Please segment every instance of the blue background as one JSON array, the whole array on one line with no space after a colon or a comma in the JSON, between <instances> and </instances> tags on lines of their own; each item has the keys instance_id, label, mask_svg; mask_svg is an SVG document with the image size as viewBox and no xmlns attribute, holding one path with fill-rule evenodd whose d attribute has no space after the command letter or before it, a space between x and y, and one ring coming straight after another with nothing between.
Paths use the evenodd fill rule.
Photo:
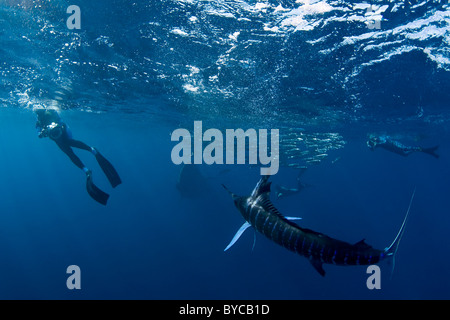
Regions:
<instances>
[{"instance_id":1,"label":"blue background","mask_svg":"<svg viewBox=\"0 0 450 320\"><path fill-rule=\"evenodd\" d=\"M333 11L305 18L314 27L310 32L281 27L282 13L274 10L280 3L287 11L301 7L300 3L267 1L267 12L252 11L257 2L133 1L77 1L82 11L82 30L70 31L65 27L67 1L25 1L20 5L6 0L1 6L0 98L0 299L449 299L450 293L448 228L450 224L449 211L449 68L447 48L449 18L433 19L437 12L449 12L445 3L386 11L381 27L371 38L342 47L342 40L372 32L363 23L347 22L353 11ZM392 279L389 263L381 262L381 290L367 290L366 267L342 267L323 265L327 273L323 279L305 259L258 235L252 251L253 231L249 229L229 251L222 251L244 221L222 184L239 195L249 195L259 178L259 168L241 165L199 167L208 182L208 192L195 199L182 197L176 187L180 169L169 159L174 144L169 137L176 128L193 129L193 120L203 120L203 128L280 128L280 133L311 134L290 161L299 167L281 167L279 173L270 179L275 183L294 187L298 170L305 162L304 150L313 158L324 151L328 156L308 168L301 180L314 186L286 199L272 200L277 208L286 216L302 216L299 225L354 244L362 239L379 250L390 244L400 228L414 188L416 193L406 231L400 245ZM111 195L106 208L91 199L85 189L85 175L48 139L38 139L35 129L35 105L56 106L76 138L98 148L115 166L124 183L112 190L92 155L84 151L74 150L92 171L96 184ZM417 153L405 158L381 149L372 152L366 145L367 133L389 134L408 145L439 146L440 159ZM81 290L66 289L66 268L73 263L81 268ZM331 131L339 137L323 143L327 150L315 151L314 138ZM411 36L429 25L447 33L418 39ZM385 32L414 22L423 23L418 29L410 28L398 36ZM280 27L280 33L264 32L264 24ZM280 153L287 153L292 146L281 143ZM184 30L189 36L175 35L173 28ZM186 89L186 84L199 88L195 94ZM239 30L236 44L228 36ZM379 45L381 50L372 52L368 45ZM234 14L234 18L219 16L225 11ZM197 23L188 19L196 15ZM336 8L340 3L329 1Z\"/></svg>"}]
</instances>

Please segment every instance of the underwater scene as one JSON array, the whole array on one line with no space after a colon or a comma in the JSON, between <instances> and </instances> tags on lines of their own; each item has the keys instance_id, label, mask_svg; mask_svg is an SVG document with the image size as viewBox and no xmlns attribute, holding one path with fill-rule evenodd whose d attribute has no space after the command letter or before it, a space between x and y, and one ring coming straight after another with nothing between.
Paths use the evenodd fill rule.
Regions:
<instances>
[{"instance_id":1,"label":"underwater scene","mask_svg":"<svg viewBox=\"0 0 450 320\"><path fill-rule=\"evenodd\" d=\"M164 0L160 1L128 0L0 0L0 299L273 300L295 300L450 299L450 242L447 237L450 221L450 8L447 0L358 0Z\"/></svg>"}]
</instances>

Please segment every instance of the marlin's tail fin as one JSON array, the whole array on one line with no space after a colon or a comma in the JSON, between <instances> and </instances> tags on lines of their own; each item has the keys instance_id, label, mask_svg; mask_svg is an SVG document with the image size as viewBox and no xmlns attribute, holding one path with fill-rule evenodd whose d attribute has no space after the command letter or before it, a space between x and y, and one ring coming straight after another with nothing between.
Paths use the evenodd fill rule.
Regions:
<instances>
[{"instance_id":1,"label":"marlin's tail fin","mask_svg":"<svg viewBox=\"0 0 450 320\"><path fill-rule=\"evenodd\" d=\"M439 146L433 146L435 147L427 148L421 148L421 151L425 153L429 154L434 157L437 158L439 158L439 156L436 152L436 150L437 150Z\"/></svg>"},{"instance_id":2,"label":"marlin's tail fin","mask_svg":"<svg viewBox=\"0 0 450 320\"><path fill-rule=\"evenodd\" d=\"M392 263L392 274L395 267L395 256L398 249L399 244L404 233L406 224L414 197L415 195L416 190L415 188L411 197L407 212L404 219L400 229L391 245L388 247L384 249L384 251L387 257L391 257L393 258Z\"/></svg>"}]
</instances>

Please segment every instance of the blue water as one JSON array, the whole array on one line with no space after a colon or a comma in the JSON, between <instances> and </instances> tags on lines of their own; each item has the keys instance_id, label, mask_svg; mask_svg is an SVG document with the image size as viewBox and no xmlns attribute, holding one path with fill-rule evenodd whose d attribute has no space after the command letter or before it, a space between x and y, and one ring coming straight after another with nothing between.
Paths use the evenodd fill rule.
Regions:
<instances>
[{"instance_id":1,"label":"blue water","mask_svg":"<svg viewBox=\"0 0 450 320\"><path fill-rule=\"evenodd\" d=\"M81 30L66 29L68 1L1 1L0 6L0 253L0 299L449 299L450 291L448 229L450 225L449 181L450 61L450 13L447 1L396 3L373 1L374 9L381 21L379 30L368 27L366 5L341 1L139 1L77 1L81 11ZM416 192L392 276L390 264L381 262L381 290L368 290L366 268L323 265L327 274L323 279L306 260L258 235L252 251L253 231L249 230L228 252L222 251L244 221L222 184L239 195L249 194L259 179L259 168L246 165L201 165L200 170L207 180L208 192L195 198L183 197L176 186L181 168L171 162L171 133L178 128L193 129L193 120L202 120L204 128L276 128L280 130L280 171L270 179L277 184L294 187L299 167L308 167L301 180L312 185L296 195L277 200L272 196L275 206L286 216L301 216L300 225L354 244L362 239L379 250L391 244L402 223L414 188ZM93 172L94 182L111 196L106 207L95 202L85 191L85 176L50 139L37 139L34 107L41 106L57 108L76 138L98 148L115 166L124 183L113 190L92 155L82 150L75 151ZM407 145L438 146L439 159L418 153L403 157L378 148L373 152L365 146L368 133L387 134ZM81 270L81 290L69 290L66 285L68 265L78 265Z\"/></svg>"}]
</instances>

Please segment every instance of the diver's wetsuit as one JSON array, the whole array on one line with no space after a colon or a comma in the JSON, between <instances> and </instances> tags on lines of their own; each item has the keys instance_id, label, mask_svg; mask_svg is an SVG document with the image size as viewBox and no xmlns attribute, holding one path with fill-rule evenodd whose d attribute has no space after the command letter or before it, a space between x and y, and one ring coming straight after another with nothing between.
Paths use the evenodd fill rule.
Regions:
<instances>
[{"instance_id":1,"label":"diver's wetsuit","mask_svg":"<svg viewBox=\"0 0 450 320\"><path fill-rule=\"evenodd\" d=\"M39 109L35 111L38 117L36 127L39 132L39 138L48 137L53 140L64 153L68 155L72 162L86 173L87 179L87 189L89 194L97 201L105 205L109 195L97 188L92 181L92 173L82 162L72 149L73 147L91 152L96 158L100 166L113 187L121 184L121 180L113 166L94 148L89 146L83 142L73 139L71 134L66 124L61 119L56 111L51 109Z\"/></svg>"},{"instance_id":2,"label":"diver's wetsuit","mask_svg":"<svg viewBox=\"0 0 450 320\"><path fill-rule=\"evenodd\" d=\"M74 152L71 147L73 147L81 149L92 152L94 152L95 149L91 147L80 141L72 139L67 127L64 123L58 123L52 123L42 130L48 130L48 137L53 140L64 153L67 154L72 161L78 168L82 169L86 168L80 159Z\"/></svg>"},{"instance_id":3,"label":"diver's wetsuit","mask_svg":"<svg viewBox=\"0 0 450 320\"><path fill-rule=\"evenodd\" d=\"M438 147L436 146L431 148L427 148L410 146L406 146L397 141L392 140L387 136L371 136L367 142L368 147L372 150L377 147L381 147L387 150L398 154L403 156L407 156L414 152L421 152L429 154L435 157L435 158L439 158L439 155L435 153Z\"/></svg>"}]
</instances>

